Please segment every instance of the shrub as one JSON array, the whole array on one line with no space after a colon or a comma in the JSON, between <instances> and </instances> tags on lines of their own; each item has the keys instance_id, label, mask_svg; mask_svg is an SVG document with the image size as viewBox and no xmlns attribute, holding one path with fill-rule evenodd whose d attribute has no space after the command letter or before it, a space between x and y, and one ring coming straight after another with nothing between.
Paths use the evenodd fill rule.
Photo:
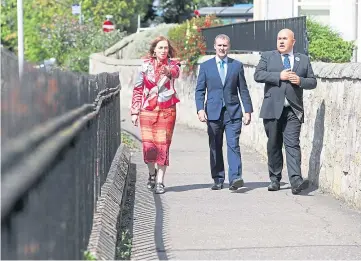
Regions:
<instances>
[{"instance_id":1,"label":"shrub","mask_svg":"<svg viewBox=\"0 0 361 261\"><path fill-rule=\"evenodd\" d=\"M101 51L118 41L124 36L124 33L115 30L111 32L104 33L100 27L90 23L80 25L76 19L67 19L60 17L55 17L53 25L42 32L44 41L43 42L43 46L47 49L49 54L56 59L57 66L64 69L81 72L88 72L89 68L89 55L92 53Z\"/></svg>"},{"instance_id":2,"label":"shrub","mask_svg":"<svg viewBox=\"0 0 361 261\"><path fill-rule=\"evenodd\" d=\"M339 34L330 28L329 26L323 25L311 19L307 19L307 27L309 42L309 54L312 61L332 62L337 63L341 63L350 62L353 54L353 50L355 47L353 42L349 42L342 39Z\"/></svg>"},{"instance_id":3,"label":"shrub","mask_svg":"<svg viewBox=\"0 0 361 261\"><path fill-rule=\"evenodd\" d=\"M202 17L195 17L169 30L168 35L169 39L174 43L178 51L178 56L185 64L185 72L191 73L195 67L197 63L199 58L203 55L205 55L206 47L203 36L202 37L201 29L218 25L221 25L221 21L214 15Z\"/></svg>"}]
</instances>

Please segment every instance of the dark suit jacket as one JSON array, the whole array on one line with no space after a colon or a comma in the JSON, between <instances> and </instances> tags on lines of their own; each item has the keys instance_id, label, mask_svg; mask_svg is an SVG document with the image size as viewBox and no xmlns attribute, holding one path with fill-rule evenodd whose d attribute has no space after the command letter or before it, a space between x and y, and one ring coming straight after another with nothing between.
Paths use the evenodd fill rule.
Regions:
<instances>
[{"instance_id":1,"label":"dark suit jacket","mask_svg":"<svg viewBox=\"0 0 361 261\"><path fill-rule=\"evenodd\" d=\"M298 53L294 53L294 65L292 69L300 78L300 86L293 85L288 81L284 81L280 80L280 72L284 69L282 59L280 53L277 51L268 51L263 53L254 73L254 81L261 83L265 83L264 94L264 98L260 113L260 118L267 119L279 119L283 111L285 96L287 98L297 117L303 124L304 120L303 97L303 91L304 89L308 90L316 88L317 82L311 66L309 57L303 54Z\"/></svg>"},{"instance_id":2,"label":"dark suit jacket","mask_svg":"<svg viewBox=\"0 0 361 261\"><path fill-rule=\"evenodd\" d=\"M215 57L200 64L200 67L195 94L195 99L197 111L205 109L207 114L208 120L219 120L223 105L222 104L222 98L224 98L226 108L229 114L231 119L237 119L242 118L243 115L238 94L239 91L245 112L250 113L254 112L251 99L244 74L243 63L228 57L228 61L227 65L228 67L224 85L222 83L218 70ZM204 105L206 89L207 91L207 101Z\"/></svg>"}]
</instances>

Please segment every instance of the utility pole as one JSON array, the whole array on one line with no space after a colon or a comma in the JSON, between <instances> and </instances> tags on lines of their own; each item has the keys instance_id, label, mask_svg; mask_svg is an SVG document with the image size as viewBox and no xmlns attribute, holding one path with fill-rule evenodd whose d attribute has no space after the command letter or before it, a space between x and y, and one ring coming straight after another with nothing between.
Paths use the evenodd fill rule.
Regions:
<instances>
[{"instance_id":1,"label":"utility pole","mask_svg":"<svg viewBox=\"0 0 361 261\"><path fill-rule=\"evenodd\" d=\"M81 8L82 9L81 5L81 1L79 4L80 8L78 9L80 9L79 13L79 23L81 26L82 22L82 12Z\"/></svg>"},{"instance_id":2,"label":"utility pole","mask_svg":"<svg viewBox=\"0 0 361 261\"><path fill-rule=\"evenodd\" d=\"M24 37L23 18L23 1L21 0L17 0L17 19L18 39L18 58L19 74L19 78L21 79L23 74L24 64Z\"/></svg>"}]
</instances>

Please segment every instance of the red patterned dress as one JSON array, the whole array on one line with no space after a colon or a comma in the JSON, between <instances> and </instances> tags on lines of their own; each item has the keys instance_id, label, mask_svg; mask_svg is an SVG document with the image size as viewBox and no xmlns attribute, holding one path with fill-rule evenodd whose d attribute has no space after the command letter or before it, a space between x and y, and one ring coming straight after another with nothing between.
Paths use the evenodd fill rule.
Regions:
<instances>
[{"instance_id":1,"label":"red patterned dress","mask_svg":"<svg viewBox=\"0 0 361 261\"><path fill-rule=\"evenodd\" d=\"M132 115L139 115L139 120L140 124L143 148L144 163L155 163L167 166L169 165L169 148L171 143L176 117L176 104L180 101L174 88L175 79L179 77L180 65L178 61L167 59L162 63L157 64L155 58L151 58L144 61L137 80L134 87L133 92L131 111ZM168 77L159 73L163 66L169 66L171 75Z\"/></svg>"}]
</instances>

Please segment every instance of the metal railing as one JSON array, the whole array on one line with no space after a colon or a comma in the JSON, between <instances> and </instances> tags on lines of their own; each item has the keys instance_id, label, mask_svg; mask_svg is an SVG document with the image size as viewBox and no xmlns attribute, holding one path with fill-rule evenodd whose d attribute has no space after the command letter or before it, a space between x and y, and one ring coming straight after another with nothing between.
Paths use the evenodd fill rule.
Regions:
<instances>
[{"instance_id":1,"label":"metal railing","mask_svg":"<svg viewBox=\"0 0 361 261\"><path fill-rule=\"evenodd\" d=\"M294 32L296 41L294 50L300 53L308 54L308 43L306 25L306 16L292 18L272 20L265 20L245 22L207 28L202 29L202 34L206 43L206 53L214 53L214 39L219 34L225 34L229 36L231 40L231 50L233 53L254 52L263 52L277 49L276 46L277 34L281 29L288 28Z\"/></svg>"},{"instance_id":2,"label":"metal railing","mask_svg":"<svg viewBox=\"0 0 361 261\"><path fill-rule=\"evenodd\" d=\"M120 144L120 102L119 97L120 87L118 74L78 75L68 72L55 71L50 74L28 68L20 85L15 78L6 76L2 81L2 107L1 128L2 148L1 215L2 228L1 235L1 247L2 259L83 259L83 253L86 249L91 231L96 203L113 159ZM9 72L13 58L5 55L2 59L2 75ZM9 60L9 66L4 67L3 58Z\"/></svg>"}]
</instances>

